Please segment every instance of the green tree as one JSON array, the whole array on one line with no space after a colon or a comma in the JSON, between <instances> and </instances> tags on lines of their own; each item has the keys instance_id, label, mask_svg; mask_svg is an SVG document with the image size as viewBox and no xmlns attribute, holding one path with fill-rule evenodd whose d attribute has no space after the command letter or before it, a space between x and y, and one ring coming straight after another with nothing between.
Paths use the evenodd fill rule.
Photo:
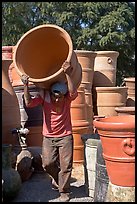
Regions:
<instances>
[{"instance_id":1,"label":"green tree","mask_svg":"<svg viewBox=\"0 0 137 204\"><path fill-rule=\"evenodd\" d=\"M124 77L135 76L135 5L131 2L2 2L2 45L15 45L22 35L27 31L36 26L49 23L58 25L65 29L70 35L72 39L73 43L74 49L79 49L96 51L103 50L113 50L119 52L117 67L117 85L121 84Z\"/></svg>"}]
</instances>

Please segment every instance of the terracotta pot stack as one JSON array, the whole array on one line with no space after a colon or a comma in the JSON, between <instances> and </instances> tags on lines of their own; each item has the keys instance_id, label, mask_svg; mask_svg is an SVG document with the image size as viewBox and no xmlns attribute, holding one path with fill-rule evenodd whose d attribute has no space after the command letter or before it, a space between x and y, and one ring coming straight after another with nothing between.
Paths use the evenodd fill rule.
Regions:
<instances>
[{"instance_id":1,"label":"terracotta pot stack","mask_svg":"<svg viewBox=\"0 0 137 204\"><path fill-rule=\"evenodd\" d=\"M93 51L81 50L75 50L75 52L77 56L78 60L81 65L82 69L82 77L81 86L84 86L85 94L85 103L87 111L87 119L89 122L89 133L93 133L93 109L92 94L91 92L93 83L94 71L94 60L96 55Z\"/></svg>"},{"instance_id":2,"label":"terracotta pot stack","mask_svg":"<svg viewBox=\"0 0 137 204\"><path fill-rule=\"evenodd\" d=\"M82 68L82 80L79 88L78 89L78 97L72 102L71 111L72 124L73 128L74 144L74 153L73 162L76 163L83 163L84 159L84 145L82 140L81 137L82 134L90 133L91 135L93 132L93 107L91 89L92 89L94 70L94 63L95 53L91 51L83 50L74 50L75 53Z\"/></svg>"}]
</instances>

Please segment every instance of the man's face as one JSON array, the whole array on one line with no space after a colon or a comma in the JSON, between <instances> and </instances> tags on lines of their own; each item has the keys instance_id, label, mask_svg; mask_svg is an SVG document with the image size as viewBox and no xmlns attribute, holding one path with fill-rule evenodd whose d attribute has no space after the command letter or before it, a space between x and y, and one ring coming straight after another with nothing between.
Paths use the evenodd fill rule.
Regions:
<instances>
[{"instance_id":1,"label":"man's face","mask_svg":"<svg viewBox=\"0 0 137 204\"><path fill-rule=\"evenodd\" d=\"M64 99L64 95L61 93L60 92L56 93L51 92L51 97L52 101L56 103L60 102Z\"/></svg>"}]
</instances>

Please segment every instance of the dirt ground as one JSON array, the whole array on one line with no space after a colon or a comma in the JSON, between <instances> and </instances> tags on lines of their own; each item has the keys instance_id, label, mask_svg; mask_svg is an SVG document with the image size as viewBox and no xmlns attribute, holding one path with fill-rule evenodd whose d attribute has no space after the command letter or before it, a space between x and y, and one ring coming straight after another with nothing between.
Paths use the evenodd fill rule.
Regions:
<instances>
[{"instance_id":1,"label":"dirt ground","mask_svg":"<svg viewBox=\"0 0 137 204\"><path fill-rule=\"evenodd\" d=\"M16 197L12 202L59 202L58 197L60 196L59 195L58 191L52 190L51 186L51 182L49 176L44 172L34 172L30 179L22 183L22 185L21 189ZM73 168L71 182L71 198L69 202L93 202L93 198L89 197L86 192L85 189L86 188L84 184L84 168L82 164L76 164L72 166L74 167Z\"/></svg>"}]
</instances>

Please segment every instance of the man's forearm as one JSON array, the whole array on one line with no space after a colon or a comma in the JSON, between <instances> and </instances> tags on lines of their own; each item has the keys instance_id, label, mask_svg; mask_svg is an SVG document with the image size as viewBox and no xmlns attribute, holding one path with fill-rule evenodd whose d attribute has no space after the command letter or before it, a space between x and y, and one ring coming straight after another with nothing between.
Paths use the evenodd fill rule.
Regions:
<instances>
[{"instance_id":1,"label":"man's forearm","mask_svg":"<svg viewBox=\"0 0 137 204\"><path fill-rule=\"evenodd\" d=\"M31 96L29 92L29 89L27 85L25 85L24 88L24 96L25 104L28 105L31 101L32 100Z\"/></svg>"},{"instance_id":2,"label":"man's forearm","mask_svg":"<svg viewBox=\"0 0 137 204\"><path fill-rule=\"evenodd\" d=\"M72 81L72 77L71 79L70 75L66 74L67 81L68 85L68 89L70 93L74 93L75 89L74 85Z\"/></svg>"}]
</instances>

